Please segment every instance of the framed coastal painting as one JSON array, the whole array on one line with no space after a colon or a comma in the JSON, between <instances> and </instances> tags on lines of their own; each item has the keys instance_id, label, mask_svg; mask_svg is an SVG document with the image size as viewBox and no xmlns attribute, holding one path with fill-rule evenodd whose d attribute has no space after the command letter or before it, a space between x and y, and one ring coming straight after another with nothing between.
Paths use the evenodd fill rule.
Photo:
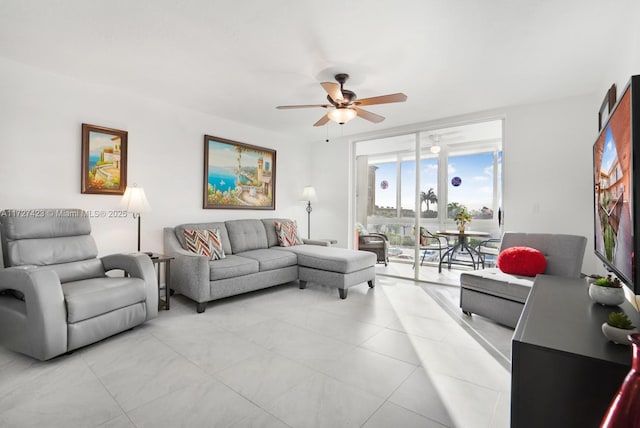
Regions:
<instances>
[{"instance_id":1,"label":"framed coastal painting","mask_svg":"<svg viewBox=\"0 0 640 428\"><path fill-rule=\"evenodd\" d=\"M127 167L127 131L113 129L86 124L82 124L81 194L106 194L123 195L126 187Z\"/></svg>"},{"instance_id":2,"label":"framed coastal painting","mask_svg":"<svg viewBox=\"0 0 640 428\"><path fill-rule=\"evenodd\" d=\"M254 209L275 210L275 203L276 152L277 151L212 136L204 135L204 209Z\"/></svg>"}]
</instances>

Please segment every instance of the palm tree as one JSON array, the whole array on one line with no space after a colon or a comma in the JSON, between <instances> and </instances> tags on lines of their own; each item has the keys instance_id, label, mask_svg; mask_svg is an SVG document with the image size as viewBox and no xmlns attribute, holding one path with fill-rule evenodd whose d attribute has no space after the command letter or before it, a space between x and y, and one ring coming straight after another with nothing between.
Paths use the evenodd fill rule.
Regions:
<instances>
[{"instance_id":1,"label":"palm tree","mask_svg":"<svg viewBox=\"0 0 640 428\"><path fill-rule=\"evenodd\" d=\"M429 188L427 192L420 192L420 205L421 205L426 202L426 211L428 212L430 209L430 203L436 203L439 201L438 200L433 188Z\"/></svg>"}]
</instances>

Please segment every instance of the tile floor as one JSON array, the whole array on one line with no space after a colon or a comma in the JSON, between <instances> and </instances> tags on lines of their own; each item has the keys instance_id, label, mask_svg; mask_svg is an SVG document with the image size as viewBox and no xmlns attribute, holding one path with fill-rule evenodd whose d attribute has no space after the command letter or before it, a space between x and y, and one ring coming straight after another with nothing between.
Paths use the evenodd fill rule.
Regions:
<instances>
[{"instance_id":1,"label":"tile floor","mask_svg":"<svg viewBox=\"0 0 640 428\"><path fill-rule=\"evenodd\" d=\"M313 284L300 291L294 283L211 303L204 314L196 314L194 303L180 296L173 296L170 311L161 311L155 320L124 333L49 362L39 362L0 348L0 427L359 427L509 427L510 371L472 337L467 328L444 308L430 286L379 275L375 290L363 285L351 288L347 300L339 300L336 290Z\"/></svg>"}]
</instances>

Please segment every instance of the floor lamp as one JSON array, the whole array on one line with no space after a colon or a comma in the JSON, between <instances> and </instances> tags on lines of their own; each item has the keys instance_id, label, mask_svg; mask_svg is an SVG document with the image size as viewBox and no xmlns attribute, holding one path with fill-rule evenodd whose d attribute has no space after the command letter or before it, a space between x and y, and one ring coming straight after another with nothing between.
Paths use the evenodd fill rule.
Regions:
<instances>
[{"instance_id":1,"label":"floor lamp","mask_svg":"<svg viewBox=\"0 0 640 428\"><path fill-rule=\"evenodd\" d=\"M151 208L144 193L144 189L135 184L132 186L127 186L120 204L120 209L124 210L133 214L133 219L137 218L138 224L137 247L137 251L140 252L141 234L140 236L141 228L141 213L146 212L150 212Z\"/></svg>"},{"instance_id":2,"label":"floor lamp","mask_svg":"<svg viewBox=\"0 0 640 428\"><path fill-rule=\"evenodd\" d=\"M307 205L306 209L308 216L308 239L310 239L310 217L312 210L311 202L317 202L317 197L315 189L313 186L307 186L303 188L302 201L306 201Z\"/></svg>"}]
</instances>

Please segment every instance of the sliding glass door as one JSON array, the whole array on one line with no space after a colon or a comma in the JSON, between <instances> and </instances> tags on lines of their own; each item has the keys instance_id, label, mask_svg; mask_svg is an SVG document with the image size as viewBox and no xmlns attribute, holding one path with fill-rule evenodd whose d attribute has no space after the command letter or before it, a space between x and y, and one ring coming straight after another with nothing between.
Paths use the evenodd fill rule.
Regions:
<instances>
[{"instance_id":1,"label":"sliding glass door","mask_svg":"<svg viewBox=\"0 0 640 428\"><path fill-rule=\"evenodd\" d=\"M426 239L437 232L455 228L453 212L461 206L467 207L472 219L470 227L475 230L488 232L491 236L499 236L498 214L501 201L502 119L453 127L422 131L382 138L356 142L356 186L355 199L356 227L360 235L379 233L386 235L389 241L389 263L387 267L379 266L379 273L428 280L427 275L437 275L441 252L437 247L437 240ZM447 240L441 244L446 250Z\"/></svg>"}]
</instances>

